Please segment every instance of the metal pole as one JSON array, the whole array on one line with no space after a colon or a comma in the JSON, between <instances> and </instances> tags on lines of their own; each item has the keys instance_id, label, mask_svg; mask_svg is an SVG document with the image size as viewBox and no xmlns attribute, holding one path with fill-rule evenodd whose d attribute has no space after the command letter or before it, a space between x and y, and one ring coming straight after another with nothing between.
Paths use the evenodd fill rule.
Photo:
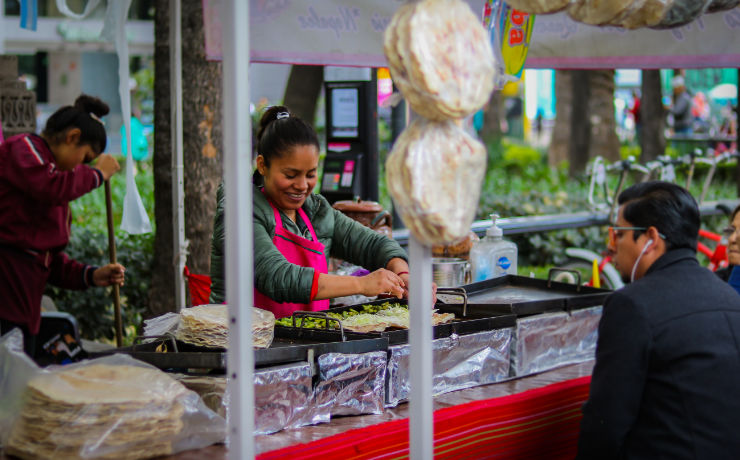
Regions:
<instances>
[{"instance_id":1,"label":"metal pole","mask_svg":"<svg viewBox=\"0 0 740 460\"><path fill-rule=\"evenodd\" d=\"M409 332L410 354L410 394L409 398L410 410L409 428L410 434L410 454L412 460L427 460L433 458L433 408L432 385L433 374L431 313L432 307L432 270L431 249L419 243L415 238L411 237L409 242L410 262L410 328Z\"/></svg>"},{"instance_id":2,"label":"metal pole","mask_svg":"<svg viewBox=\"0 0 740 460\"><path fill-rule=\"evenodd\" d=\"M170 82L171 134L173 230L175 273L175 304L177 311L186 306L185 280L183 272L185 267L187 254L187 242L185 238L184 207L184 173L183 150L183 129L182 122L183 118L182 101L182 60L181 53L182 49L181 32L181 0L169 0L170 14L169 34L170 52Z\"/></svg>"},{"instance_id":3,"label":"metal pole","mask_svg":"<svg viewBox=\"0 0 740 460\"><path fill-rule=\"evenodd\" d=\"M5 47L4 40L5 42L4 22L5 15L4 11L5 9L3 0L0 4L0 55L5 54Z\"/></svg>"},{"instance_id":4,"label":"metal pole","mask_svg":"<svg viewBox=\"0 0 740 460\"><path fill-rule=\"evenodd\" d=\"M222 1L221 21L223 36L222 60L223 88L224 163L226 238L226 292L230 315L227 363L229 393L229 459L233 460L254 458L254 359L251 328L251 313L253 301L252 200L251 181L245 179L251 176L251 127L248 71L249 63L249 1Z\"/></svg>"}]
</instances>

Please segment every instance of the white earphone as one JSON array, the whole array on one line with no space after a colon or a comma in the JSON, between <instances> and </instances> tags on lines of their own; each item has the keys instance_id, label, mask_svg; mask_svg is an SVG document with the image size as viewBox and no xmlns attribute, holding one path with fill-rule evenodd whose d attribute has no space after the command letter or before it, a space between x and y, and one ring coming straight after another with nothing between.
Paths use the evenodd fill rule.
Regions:
<instances>
[{"instance_id":1,"label":"white earphone","mask_svg":"<svg viewBox=\"0 0 740 460\"><path fill-rule=\"evenodd\" d=\"M648 240L642 249L640 253L633 266L632 273L631 271L630 282L634 282L635 273L640 260L650 245L654 243L654 239L648 239Z\"/></svg>"}]
</instances>

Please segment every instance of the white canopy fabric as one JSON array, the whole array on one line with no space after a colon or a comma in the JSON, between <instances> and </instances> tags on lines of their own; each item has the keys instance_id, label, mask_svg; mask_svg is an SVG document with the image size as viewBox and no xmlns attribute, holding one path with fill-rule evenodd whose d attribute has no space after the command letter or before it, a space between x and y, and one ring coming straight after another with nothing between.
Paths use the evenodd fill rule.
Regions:
<instances>
[{"instance_id":1,"label":"white canopy fabric","mask_svg":"<svg viewBox=\"0 0 740 460\"><path fill-rule=\"evenodd\" d=\"M630 30L614 27L595 27L573 21L564 13L537 16L526 68L681 68L740 67L740 7L724 12L708 14L685 26L668 30L637 29ZM382 34L392 15L400 4L399 0L319 0L300 2L250 0L250 22L251 62L379 67L387 66L382 47ZM212 16L206 19L207 53L211 59L221 59L220 42L208 37L220 37L218 20ZM482 14L485 0L466 0L474 12ZM205 0L206 5L219 0Z\"/></svg>"}]
</instances>

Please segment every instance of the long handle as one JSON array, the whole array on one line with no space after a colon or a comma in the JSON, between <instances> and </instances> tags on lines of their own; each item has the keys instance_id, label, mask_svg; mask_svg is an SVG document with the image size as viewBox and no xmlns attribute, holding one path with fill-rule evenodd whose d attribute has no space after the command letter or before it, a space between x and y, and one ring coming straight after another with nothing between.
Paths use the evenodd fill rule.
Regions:
<instances>
[{"instance_id":1,"label":"long handle","mask_svg":"<svg viewBox=\"0 0 740 460\"><path fill-rule=\"evenodd\" d=\"M108 233L109 259L111 263L117 263L116 258L116 251L114 233L111 190L109 181L105 181L105 187L106 209ZM114 312L116 335L116 342L118 348L122 347L122 323L119 286L118 284L113 284Z\"/></svg>"}]
</instances>

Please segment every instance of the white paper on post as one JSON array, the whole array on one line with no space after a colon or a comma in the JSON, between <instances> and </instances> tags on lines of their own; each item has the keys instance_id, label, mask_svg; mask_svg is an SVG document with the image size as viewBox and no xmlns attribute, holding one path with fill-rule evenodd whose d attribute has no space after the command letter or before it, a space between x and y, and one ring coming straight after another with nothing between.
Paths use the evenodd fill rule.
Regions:
<instances>
[{"instance_id":1,"label":"white paper on post","mask_svg":"<svg viewBox=\"0 0 740 460\"><path fill-rule=\"evenodd\" d=\"M121 227L124 231L133 234L149 233L152 229L151 224L138 191L135 181L135 165L132 153L131 130L131 107L129 84L130 75L129 66L129 53L125 27L131 0L119 0L108 3L104 25L101 35L105 40L114 42L119 62L119 93L125 130L127 150L126 186Z\"/></svg>"}]
</instances>

